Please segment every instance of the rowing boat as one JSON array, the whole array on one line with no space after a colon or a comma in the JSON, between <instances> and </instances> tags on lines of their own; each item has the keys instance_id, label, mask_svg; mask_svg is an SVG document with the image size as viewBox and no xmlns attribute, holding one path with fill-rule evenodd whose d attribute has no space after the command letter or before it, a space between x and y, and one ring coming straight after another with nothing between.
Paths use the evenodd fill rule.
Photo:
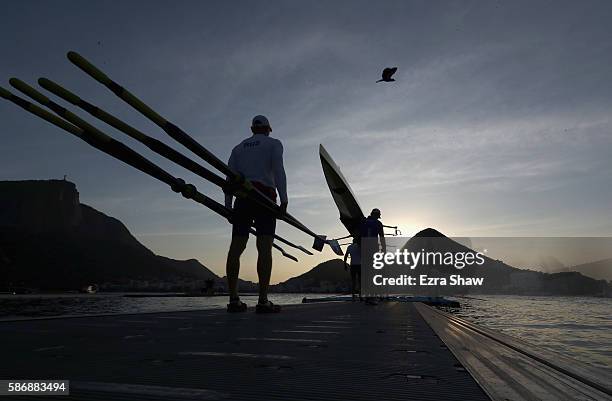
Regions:
<instances>
[{"instance_id":1,"label":"rowing boat","mask_svg":"<svg viewBox=\"0 0 612 401\"><path fill-rule=\"evenodd\" d=\"M351 236L358 235L361 222L365 217L362 210L353 193L346 179L343 175L340 169L322 145L320 145L319 152L321 162L324 175L332 196L337 206L340 213L340 219L343 224L351 235Z\"/></svg>"}]
</instances>

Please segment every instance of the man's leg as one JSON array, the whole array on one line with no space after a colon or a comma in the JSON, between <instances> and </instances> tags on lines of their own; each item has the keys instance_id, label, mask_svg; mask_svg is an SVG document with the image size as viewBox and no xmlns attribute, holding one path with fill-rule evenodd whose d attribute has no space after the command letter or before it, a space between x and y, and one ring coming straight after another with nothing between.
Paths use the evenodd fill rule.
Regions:
<instances>
[{"instance_id":1,"label":"man's leg","mask_svg":"<svg viewBox=\"0 0 612 401\"><path fill-rule=\"evenodd\" d=\"M273 237L269 235L259 235L257 238L257 248L258 252L257 269L259 280L259 303L263 303L267 301L267 294L271 276L272 262L272 249Z\"/></svg>"},{"instance_id":2,"label":"man's leg","mask_svg":"<svg viewBox=\"0 0 612 401\"><path fill-rule=\"evenodd\" d=\"M228 288L230 296L230 301L238 297L238 281L240 266L240 257L246 247L248 240L248 236L233 236L228 253L226 267L226 274L228 282Z\"/></svg>"},{"instance_id":3,"label":"man's leg","mask_svg":"<svg viewBox=\"0 0 612 401\"><path fill-rule=\"evenodd\" d=\"M358 285L358 291L356 291L358 295L360 301L362 300L361 287L361 276L362 268L360 264L356 269L357 270L356 277L356 282Z\"/></svg>"}]
</instances>

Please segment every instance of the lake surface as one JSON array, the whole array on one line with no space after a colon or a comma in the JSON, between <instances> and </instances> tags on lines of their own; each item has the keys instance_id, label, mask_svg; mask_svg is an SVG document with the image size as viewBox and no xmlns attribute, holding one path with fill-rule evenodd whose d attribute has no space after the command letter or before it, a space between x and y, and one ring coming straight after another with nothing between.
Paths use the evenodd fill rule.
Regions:
<instances>
[{"instance_id":1,"label":"lake surface","mask_svg":"<svg viewBox=\"0 0 612 401\"><path fill-rule=\"evenodd\" d=\"M457 316L553 350L596 366L612 369L612 299L600 298L504 296L479 296L476 298L458 298L463 307L455 312ZM28 317L117 313L131 313L225 308L227 297L167 297L127 298L121 293L106 294L0 295L0 320ZM313 298L324 295L304 294L271 294L270 299L277 304L298 304L306 296ZM243 301L251 306L257 302L257 296L242 296Z\"/></svg>"},{"instance_id":2,"label":"lake surface","mask_svg":"<svg viewBox=\"0 0 612 401\"><path fill-rule=\"evenodd\" d=\"M0 295L0 321L14 318L90 314L129 313L172 311L225 308L228 301L227 296L203 297L147 297L139 298L125 297L126 293L100 293L98 294L39 294L17 295ZM281 305L294 304L299 304L305 296L313 296L306 294L270 294L270 300ZM259 298L255 295L241 295L241 299L250 306L254 306Z\"/></svg>"},{"instance_id":3,"label":"lake surface","mask_svg":"<svg viewBox=\"0 0 612 401\"><path fill-rule=\"evenodd\" d=\"M574 297L495 296L478 296L479 299L457 299L462 303L462 307L455 315L471 321L522 339L536 345L548 348L585 362L612 370L612 298Z\"/></svg>"}]
</instances>

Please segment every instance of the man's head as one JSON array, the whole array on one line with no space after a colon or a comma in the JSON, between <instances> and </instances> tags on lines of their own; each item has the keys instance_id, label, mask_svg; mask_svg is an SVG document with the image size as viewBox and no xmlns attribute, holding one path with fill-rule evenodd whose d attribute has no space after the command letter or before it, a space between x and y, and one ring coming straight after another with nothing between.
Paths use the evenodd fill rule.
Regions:
<instances>
[{"instance_id":1,"label":"man's head","mask_svg":"<svg viewBox=\"0 0 612 401\"><path fill-rule=\"evenodd\" d=\"M269 135L272 129L268 120L265 116L261 115L256 115L252 120L251 130L253 134L260 134Z\"/></svg>"},{"instance_id":2,"label":"man's head","mask_svg":"<svg viewBox=\"0 0 612 401\"><path fill-rule=\"evenodd\" d=\"M370 216L376 219L380 219L381 215L381 213L379 209L375 208L371 211Z\"/></svg>"}]
</instances>

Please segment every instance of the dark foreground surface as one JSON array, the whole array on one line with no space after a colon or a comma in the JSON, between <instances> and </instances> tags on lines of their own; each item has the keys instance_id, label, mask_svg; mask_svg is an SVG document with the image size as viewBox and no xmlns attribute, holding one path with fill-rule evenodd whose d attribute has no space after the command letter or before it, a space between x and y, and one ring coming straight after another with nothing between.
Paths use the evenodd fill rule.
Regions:
<instances>
[{"instance_id":1,"label":"dark foreground surface","mask_svg":"<svg viewBox=\"0 0 612 401\"><path fill-rule=\"evenodd\" d=\"M279 315L256 315L252 309L243 314L228 314L224 311L202 311L40 320L16 322L0 322L0 342L3 346L0 379L70 379L71 396L47 397L53 400L204 400L231 399L254 400L488 400L486 395L435 334L411 304L388 303L372 306L356 303L330 303L288 306ZM46 399L40 396L17 396L15 400Z\"/></svg>"}]
</instances>

